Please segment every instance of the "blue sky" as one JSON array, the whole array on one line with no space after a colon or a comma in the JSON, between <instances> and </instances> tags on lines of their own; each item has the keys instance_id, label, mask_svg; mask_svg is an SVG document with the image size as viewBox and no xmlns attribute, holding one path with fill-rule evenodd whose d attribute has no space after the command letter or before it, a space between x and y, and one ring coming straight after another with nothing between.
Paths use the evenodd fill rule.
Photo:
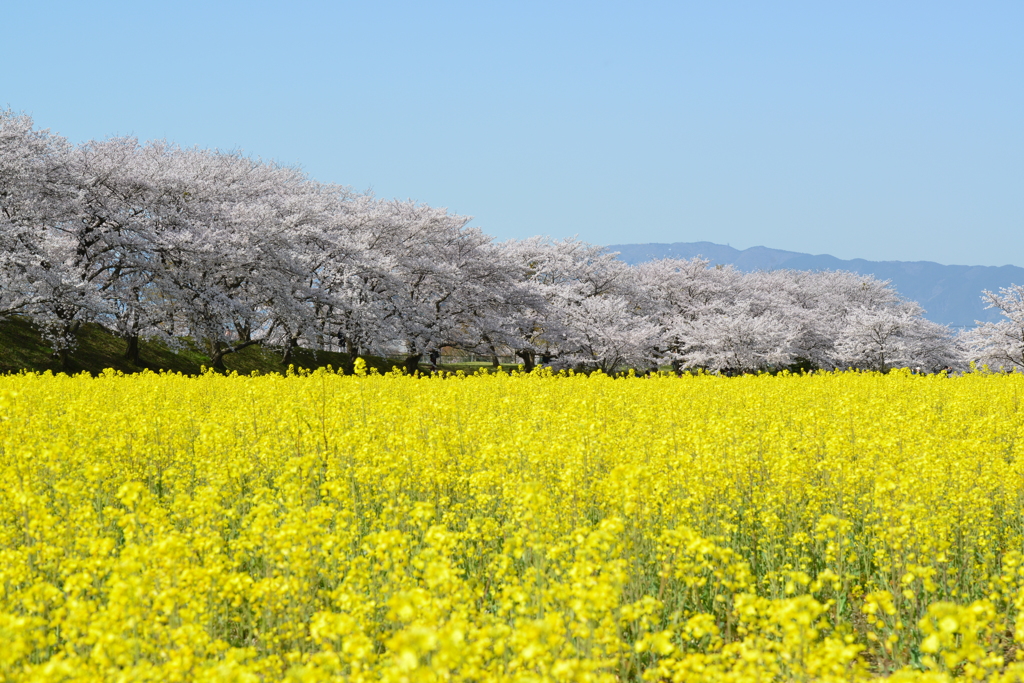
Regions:
<instances>
[{"instance_id":1,"label":"blue sky","mask_svg":"<svg viewBox=\"0 0 1024 683\"><path fill-rule=\"evenodd\" d=\"M127 134L204 147L231 149L301 167L314 177L392 198L412 199L476 217L473 224L500 238L571 234L601 244L708 240L741 248L758 245L851 258L1024 266L1024 2L615 3L508 3L180 2L170 3L34 1L4 7L0 105L33 115L36 123L77 141Z\"/></svg>"}]
</instances>

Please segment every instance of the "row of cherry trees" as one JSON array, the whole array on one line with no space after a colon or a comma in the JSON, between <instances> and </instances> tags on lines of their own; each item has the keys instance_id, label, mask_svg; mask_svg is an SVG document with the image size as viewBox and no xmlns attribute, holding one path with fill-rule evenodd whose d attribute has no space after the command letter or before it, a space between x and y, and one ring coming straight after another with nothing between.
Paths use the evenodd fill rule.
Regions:
<instances>
[{"instance_id":1,"label":"row of cherry trees","mask_svg":"<svg viewBox=\"0 0 1024 683\"><path fill-rule=\"evenodd\" d=\"M467 224L468 218L413 202L388 201L312 180L299 171L237 154L119 138L76 145L36 127L28 117L0 110L0 316L27 315L44 331L56 352L66 359L84 322L99 322L127 341L127 358L137 362L140 338L158 337L173 345L188 336L203 347L218 368L226 355L256 343L280 347L285 361L296 346L374 354L403 353L408 369L444 346L491 355L511 349L528 370L540 362L606 370L671 363L676 367L740 371L792 365L874 368L959 366L998 335L957 336L924 318L919 305L901 299L887 283L851 273L782 271L746 274L699 260L662 260L629 267L605 249L573 239L536 238L500 243Z\"/></svg>"}]
</instances>

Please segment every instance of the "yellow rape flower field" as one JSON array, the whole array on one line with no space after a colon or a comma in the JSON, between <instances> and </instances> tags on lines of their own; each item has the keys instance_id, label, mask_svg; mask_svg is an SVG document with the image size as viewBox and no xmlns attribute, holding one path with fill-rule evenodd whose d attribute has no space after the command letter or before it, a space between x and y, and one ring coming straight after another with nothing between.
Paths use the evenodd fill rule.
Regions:
<instances>
[{"instance_id":1,"label":"yellow rape flower field","mask_svg":"<svg viewBox=\"0 0 1024 683\"><path fill-rule=\"evenodd\" d=\"M789 376L625 378L502 374L447 378L317 373L286 376L105 375L97 378L28 374L0 377L0 681L491 681L862 681L1024 680L1024 445L1022 437L1024 377L976 373L958 377L842 373Z\"/></svg>"}]
</instances>

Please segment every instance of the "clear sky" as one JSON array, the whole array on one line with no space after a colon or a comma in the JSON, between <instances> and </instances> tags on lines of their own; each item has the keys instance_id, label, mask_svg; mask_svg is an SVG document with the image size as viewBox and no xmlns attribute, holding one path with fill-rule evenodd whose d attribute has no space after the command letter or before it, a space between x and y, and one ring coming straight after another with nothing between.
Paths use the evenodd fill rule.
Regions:
<instances>
[{"instance_id":1,"label":"clear sky","mask_svg":"<svg viewBox=\"0 0 1024 683\"><path fill-rule=\"evenodd\" d=\"M475 216L474 224L499 238L574 235L598 244L708 240L743 248L757 245L850 258L992 265L1024 263L1024 2L603 3L599 2L246 2L180 0L173 2L7 2L3 10L0 104L33 116L37 124L78 141L125 134L194 146L231 149L301 167L315 178Z\"/></svg>"}]
</instances>

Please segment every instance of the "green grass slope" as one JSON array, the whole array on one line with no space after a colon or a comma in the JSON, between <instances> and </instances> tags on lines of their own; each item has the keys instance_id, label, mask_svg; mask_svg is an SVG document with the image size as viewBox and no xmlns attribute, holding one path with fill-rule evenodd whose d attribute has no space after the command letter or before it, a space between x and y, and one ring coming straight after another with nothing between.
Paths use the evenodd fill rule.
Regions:
<instances>
[{"instance_id":1,"label":"green grass slope","mask_svg":"<svg viewBox=\"0 0 1024 683\"><path fill-rule=\"evenodd\" d=\"M63 369L40 332L28 321L18 317L0 321L0 373L18 372L22 370L64 372L71 374L86 372L97 374L110 367L128 374L144 370L180 372L184 374L200 374L204 366L210 366L210 358L188 344L177 352L158 342L143 340L140 345L140 365L135 365L125 360L126 342L99 325L87 324L80 330L78 347L70 354L68 366ZM286 372L288 367L281 362L282 354L280 349L251 346L225 357L224 362L229 371L236 371L240 374ZM312 369L329 366L335 369L347 367L351 360L348 354L298 348L293 351L290 364L298 368ZM390 371L397 362L382 358L366 357L367 368L375 368L380 372Z\"/></svg>"}]
</instances>

